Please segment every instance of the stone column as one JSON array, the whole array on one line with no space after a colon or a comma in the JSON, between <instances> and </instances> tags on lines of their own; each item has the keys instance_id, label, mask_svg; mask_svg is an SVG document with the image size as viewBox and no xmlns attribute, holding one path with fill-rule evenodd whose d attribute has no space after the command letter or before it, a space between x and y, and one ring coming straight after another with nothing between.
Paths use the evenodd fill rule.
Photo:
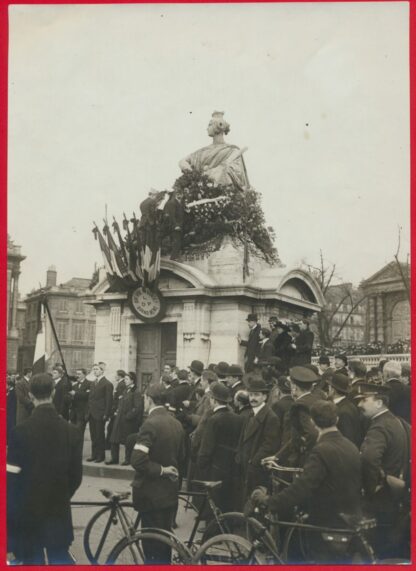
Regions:
<instances>
[{"instance_id":1,"label":"stone column","mask_svg":"<svg viewBox=\"0 0 416 571\"><path fill-rule=\"evenodd\" d=\"M13 300L12 299L12 270L8 268L7 273L7 330L8 332L11 327L11 312Z\"/></svg>"},{"instance_id":2,"label":"stone column","mask_svg":"<svg viewBox=\"0 0 416 571\"><path fill-rule=\"evenodd\" d=\"M17 318L18 296L18 283L20 272L14 272L12 276L13 278L13 283L12 306L11 325L10 329L16 332L17 328Z\"/></svg>"}]
</instances>

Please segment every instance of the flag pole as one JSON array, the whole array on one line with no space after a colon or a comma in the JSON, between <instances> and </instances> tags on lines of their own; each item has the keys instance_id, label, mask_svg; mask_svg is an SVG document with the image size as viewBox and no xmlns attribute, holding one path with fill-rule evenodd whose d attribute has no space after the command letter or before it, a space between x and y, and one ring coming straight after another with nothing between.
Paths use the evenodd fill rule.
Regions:
<instances>
[{"instance_id":1,"label":"flag pole","mask_svg":"<svg viewBox=\"0 0 416 571\"><path fill-rule=\"evenodd\" d=\"M56 331L55 327L49 307L47 302L47 298L46 295L45 295L42 301L50 321L51 326L52 330L58 349L62 362L62 363L66 376L68 376L68 374L65 362L59 341Z\"/></svg>"}]
</instances>

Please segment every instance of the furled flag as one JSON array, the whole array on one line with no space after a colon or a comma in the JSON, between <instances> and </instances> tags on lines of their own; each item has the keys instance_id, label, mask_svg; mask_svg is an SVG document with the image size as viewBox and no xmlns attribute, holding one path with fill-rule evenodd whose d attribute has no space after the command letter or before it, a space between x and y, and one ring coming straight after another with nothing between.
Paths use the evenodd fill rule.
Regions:
<instances>
[{"instance_id":1,"label":"furled flag","mask_svg":"<svg viewBox=\"0 0 416 571\"><path fill-rule=\"evenodd\" d=\"M38 301L38 324L33 363L33 374L47 372L49 365L54 364L57 362L61 363L66 373L66 367L63 355L53 320L47 301L46 295Z\"/></svg>"}]
</instances>

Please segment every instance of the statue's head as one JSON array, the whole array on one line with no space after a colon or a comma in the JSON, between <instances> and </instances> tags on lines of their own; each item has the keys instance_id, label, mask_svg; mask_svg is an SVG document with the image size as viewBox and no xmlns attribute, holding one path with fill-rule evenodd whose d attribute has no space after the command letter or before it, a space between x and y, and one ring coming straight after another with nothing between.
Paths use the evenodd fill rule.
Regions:
<instances>
[{"instance_id":1,"label":"statue's head","mask_svg":"<svg viewBox=\"0 0 416 571\"><path fill-rule=\"evenodd\" d=\"M207 129L208 135L212 137L218 134L223 134L227 135L230 130L230 125L223 119L224 112L215 111L212 115L212 119L210 121Z\"/></svg>"}]
</instances>

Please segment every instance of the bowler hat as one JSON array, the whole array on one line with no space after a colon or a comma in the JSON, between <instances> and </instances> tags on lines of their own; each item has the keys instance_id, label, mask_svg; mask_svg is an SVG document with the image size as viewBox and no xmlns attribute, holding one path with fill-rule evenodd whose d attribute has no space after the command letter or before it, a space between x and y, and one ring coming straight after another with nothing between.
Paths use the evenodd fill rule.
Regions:
<instances>
[{"instance_id":1,"label":"bowler hat","mask_svg":"<svg viewBox=\"0 0 416 571\"><path fill-rule=\"evenodd\" d=\"M219 362L214 369L214 371L218 376L219 377L224 377L228 376L229 373L228 372L229 367L228 363L224 362Z\"/></svg>"},{"instance_id":2,"label":"bowler hat","mask_svg":"<svg viewBox=\"0 0 416 571\"><path fill-rule=\"evenodd\" d=\"M349 378L341 373L334 373L332 376L326 379L329 385L333 387L336 391L342 394L348 394L350 391L349 382Z\"/></svg>"},{"instance_id":3,"label":"bowler hat","mask_svg":"<svg viewBox=\"0 0 416 571\"><path fill-rule=\"evenodd\" d=\"M258 321L258 317L257 314L251 313L247 315L246 321L256 321L256 322Z\"/></svg>"},{"instance_id":4,"label":"bowler hat","mask_svg":"<svg viewBox=\"0 0 416 571\"><path fill-rule=\"evenodd\" d=\"M201 375L203 370L204 370L204 366L202 362L198 360L194 360L191 362L190 369L191 371L198 375Z\"/></svg>"},{"instance_id":5,"label":"bowler hat","mask_svg":"<svg viewBox=\"0 0 416 571\"><path fill-rule=\"evenodd\" d=\"M220 402L227 403L231 401L231 395L230 391L227 386L219 382L215 382L210 385L210 392L212 397L216 400Z\"/></svg>"},{"instance_id":6,"label":"bowler hat","mask_svg":"<svg viewBox=\"0 0 416 571\"><path fill-rule=\"evenodd\" d=\"M343 352L335 355L335 359L338 359L343 360L346 366L348 364L348 360L347 356L345 352Z\"/></svg>"},{"instance_id":7,"label":"bowler hat","mask_svg":"<svg viewBox=\"0 0 416 571\"><path fill-rule=\"evenodd\" d=\"M267 393L270 389L262 378L256 375L248 373L250 374L245 375L244 380L245 384L247 387L248 392L260 392Z\"/></svg>"},{"instance_id":8,"label":"bowler hat","mask_svg":"<svg viewBox=\"0 0 416 571\"><path fill-rule=\"evenodd\" d=\"M305 384L311 384L316 382L319 380L319 376L312 370L308 368L301 366L297 366L290 368L289 372L291 380L296 383L297 382Z\"/></svg>"},{"instance_id":9,"label":"bowler hat","mask_svg":"<svg viewBox=\"0 0 416 571\"><path fill-rule=\"evenodd\" d=\"M228 367L228 375L232 377L242 377L244 373L243 372L242 368L238 365L233 364Z\"/></svg>"},{"instance_id":10,"label":"bowler hat","mask_svg":"<svg viewBox=\"0 0 416 571\"><path fill-rule=\"evenodd\" d=\"M390 390L387 386L373 384L369 383L363 383L359 383L356 389L356 393L353 399L362 399L371 396L379 397L380 396L387 396L390 394Z\"/></svg>"}]
</instances>

